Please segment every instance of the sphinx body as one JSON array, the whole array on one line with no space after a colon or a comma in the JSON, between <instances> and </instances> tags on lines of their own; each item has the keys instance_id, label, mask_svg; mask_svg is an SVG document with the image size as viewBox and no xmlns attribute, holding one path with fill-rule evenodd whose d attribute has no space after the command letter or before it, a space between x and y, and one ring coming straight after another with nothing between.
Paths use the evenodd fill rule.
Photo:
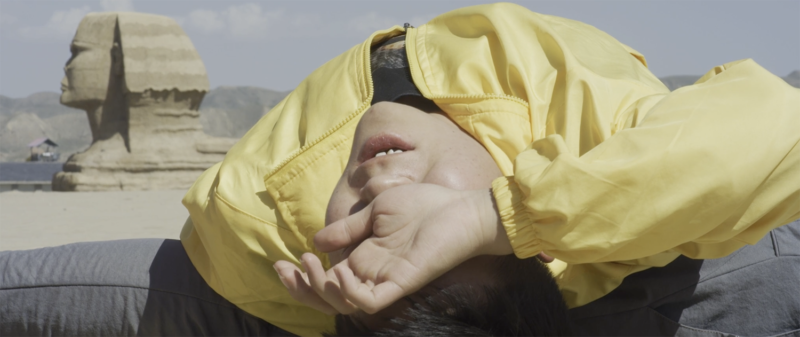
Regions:
<instances>
[{"instance_id":1,"label":"sphinx body","mask_svg":"<svg viewBox=\"0 0 800 337\"><path fill-rule=\"evenodd\" d=\"M87 111L93 139L90 147L83 152L71 156L64 165L64 170L53 177L53 189L64 191L112 190L132 190L188 188L203 170L222 160L225 153L235 140L211 137L203 133L199 118L199 106L209 87L205 67L189 38L174 20L162 16L138 13L90 13L81 21L71 46L72 56L65 67L65 76L62 82L62 104Z\"/></svg>"}]
</instances>

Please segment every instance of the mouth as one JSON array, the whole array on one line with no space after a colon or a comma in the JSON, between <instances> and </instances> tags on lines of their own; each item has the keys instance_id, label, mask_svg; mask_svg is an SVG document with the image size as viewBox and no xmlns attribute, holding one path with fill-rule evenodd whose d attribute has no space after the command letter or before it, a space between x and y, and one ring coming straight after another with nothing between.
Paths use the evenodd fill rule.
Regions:
<instances>
[{"instance_id":1,"label":"mouth","mask_svg":"<svg viewBox=\"0 0 800 337\"><path fill-rule=\"evenodd\" d=\"M390 155L394 155L413 150L414 146L412 145L397 134L389 133L381 133L371 137L366 141L359 154L359 163L363 163L374 158Z\"/></svg>"}]
</instances>

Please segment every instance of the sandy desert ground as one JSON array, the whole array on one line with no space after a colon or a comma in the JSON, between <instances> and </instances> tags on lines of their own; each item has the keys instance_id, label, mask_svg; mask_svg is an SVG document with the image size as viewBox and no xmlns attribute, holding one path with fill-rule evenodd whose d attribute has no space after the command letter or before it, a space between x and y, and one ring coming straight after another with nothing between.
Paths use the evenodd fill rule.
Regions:
<instances>
[{"instance_id":1,"label":"sandy desert ground","mask_svg":"<svg viewBox=\"0 0 800 337\"><path fill-rule=\"evenodd\" d=\"M74 242L112 240L135 238L170 238L177 239L183 224L188 216L188 212L180 202L186 191L180 190L160 191L94 192L20 192L16 191L0 193L0 250L19 250L61 245Z\"/></svg>"}]
</instances>

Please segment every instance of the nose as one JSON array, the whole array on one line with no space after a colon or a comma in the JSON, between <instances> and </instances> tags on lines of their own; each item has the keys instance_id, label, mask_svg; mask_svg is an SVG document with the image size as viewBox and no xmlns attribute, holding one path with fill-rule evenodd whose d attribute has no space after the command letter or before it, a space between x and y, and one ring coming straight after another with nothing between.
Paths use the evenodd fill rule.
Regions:
<instances>
[{"instance_id":1,"label":"nose","mask_svg":"<svg viewBox=\"0 0 800 337\"><path fill-rule=\"evenodd\" d=\"M387 176L377 176L379 177L374 177L368 180L364 187L360 191L360 199L366 203L369 203L382 192L391 188L402 185L415 183L409 177Z\"/></svg>"}]
</instances>

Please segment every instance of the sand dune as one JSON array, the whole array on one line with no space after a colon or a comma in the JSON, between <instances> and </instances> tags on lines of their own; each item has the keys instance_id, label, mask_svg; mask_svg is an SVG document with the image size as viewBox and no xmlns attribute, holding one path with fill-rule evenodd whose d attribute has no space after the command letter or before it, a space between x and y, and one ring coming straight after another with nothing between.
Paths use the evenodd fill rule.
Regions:
<instances>
[{"instance_id":1,"label":"sand dune","mask_svg":"<svg viewBox=\"0 0 800 337\"><path fill-rule=\"evenodd\" d=\"M112 240L135 238L178 238L183 224L188 216L188 212L180 202L186 191L178 190L160 191L92 192L0 192L0 250L19 250L61 245L74 242Z\"/></svg>"}]
</instances>

